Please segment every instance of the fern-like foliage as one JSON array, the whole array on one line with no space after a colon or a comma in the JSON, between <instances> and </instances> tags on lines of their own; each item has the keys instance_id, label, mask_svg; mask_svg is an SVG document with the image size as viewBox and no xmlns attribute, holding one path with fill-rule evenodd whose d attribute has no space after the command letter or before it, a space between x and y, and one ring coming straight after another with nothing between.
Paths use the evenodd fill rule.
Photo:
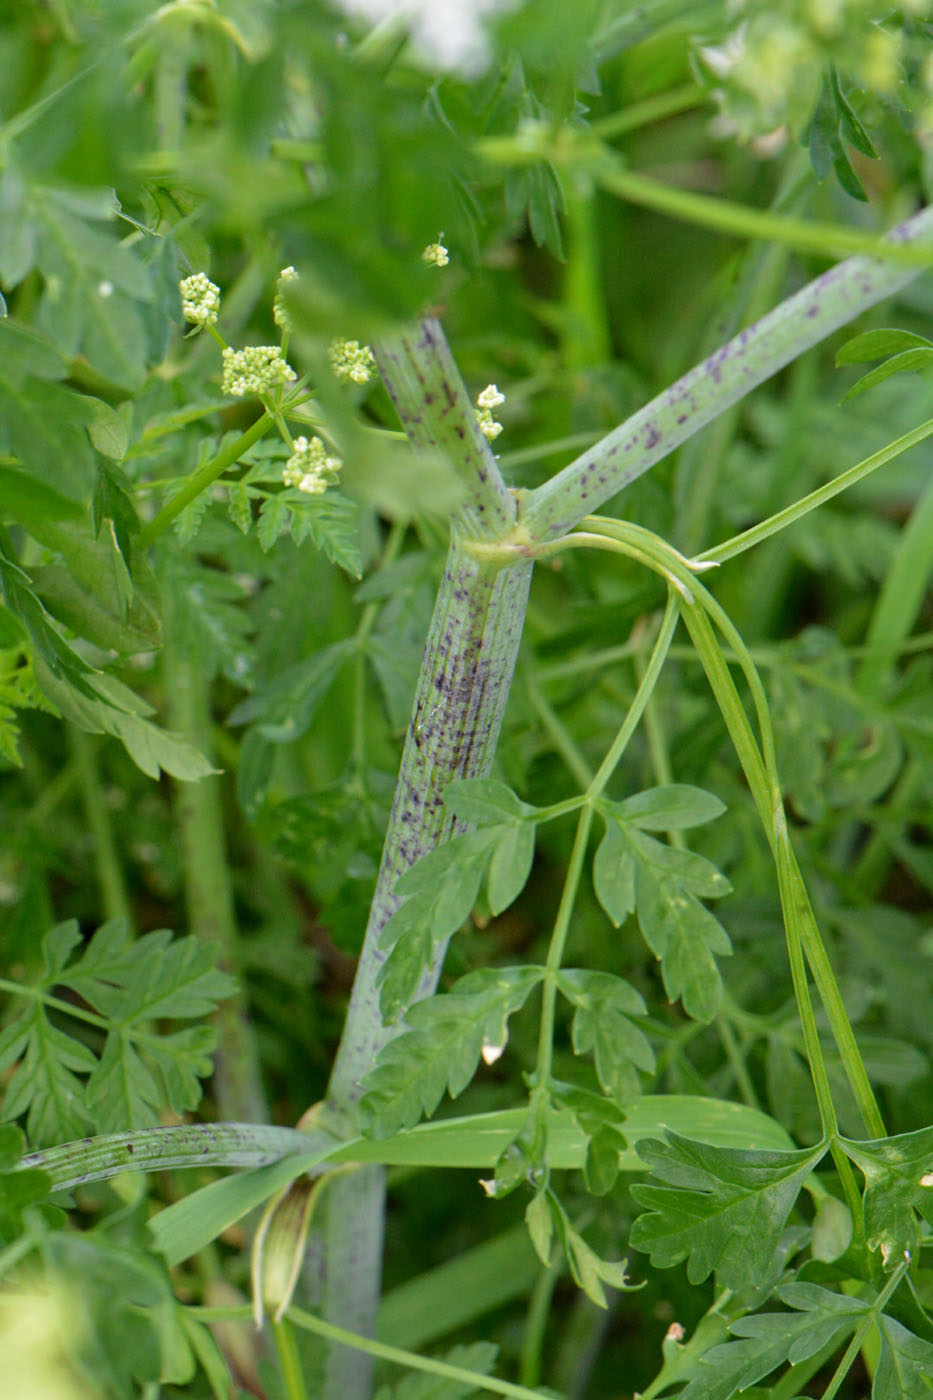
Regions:
<instances>
[{"instance_id":1,"label":"fern-like foliage","mask_svg":"<svg viewBox=\"0 0 933 1400\"><path fill-rule=\"evenodd\" d=\"M50 701L44 696L36 683L31 663L25 648L21 646L13 646L0 651L0 759L14 766L22 766L18 749L19 729L18 712L23 709L34 708L57 713Z\"/></svg>"},{"instance_id":2,"label":"fern-like foliage","mask_svg":"<svg viewBox=\"0 0 933 1400\"><path fill-rule=\"evenodd\" d=\"M165 1105L180 1113L195 1107L201 1096L200 1079L210 1073L216 1031L205 1023L163 1030L158 1023L186 1021L211 1015L218 1001L235 990L231 977L215 968L215 950L190 937L173 940L169 930L157 930L133 941L125 920L115 919L100 927L85 947L75 919L59 925L43 937L42 971L32 984L0 983L0 989L28 1002L0 1033L0 1074L12 1068L0 1111L4 1122L24 1117L30 1140L37 1146L86 1134L152 1126Z\"/></svg>"}]
</instances>

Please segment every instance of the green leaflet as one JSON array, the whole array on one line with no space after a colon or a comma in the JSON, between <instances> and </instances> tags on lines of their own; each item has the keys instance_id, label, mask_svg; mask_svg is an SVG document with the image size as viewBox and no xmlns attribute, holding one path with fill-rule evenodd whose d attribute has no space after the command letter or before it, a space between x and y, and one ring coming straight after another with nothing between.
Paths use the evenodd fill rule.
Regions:
<instances>
[{"instance_id":1,"label":"green leaflet","mask_svg":"<svg viewBox=\"0 0 933 1400\"><path fill-rule=\"evenodd\" d=\"M216 1033L206 1024L157 1033L153 1021L204 1018L234 989L232 980L214 967L216 951L191 937L173 940L168 930L158 930L132 942L126 923L118 919L102 926L76 958L82 936L74 919L51 930L43 939L43 973L32 986L21 989L31 1003L0 1035L0 1069L13 1067L1 1111L6 1121L25 1115L31 1141L39 1145L96 1131L113 1131L154 1125L166 1100L179 1113L195 1107L201 1096L200 1078L210 1073ZM53 1025L40 995L51 998L58 1014L71 1008L54 993L62 986L75 993L92 1011L106 1038L98 1056L81 1040Z\"/></svg>"},{"instance_id":2,"label":"green leaflet","mask_svg":"<svg viewBox=\"0 0 933 1400\"><path fill-rule=\"evenodd\" d=\"M308 539L332 561L357 579L362 573L358 534L358 507L349 498L332 489L319 496L313 497L291 488L265 498L260 509L257 534L261 548L266 552L287 532L297 545ZM242 516L237 522L242 527Z\"/></svg>"},{"instance_id":3,"label":"green leaflet","mask_svg":"<svg viewBox=\"0 0 933 1400\"><path fill-rule=\"evenodd\" d=\"M638 1144L638 1154L651 1170L654 1180L632 1186L632 1194L648 1211L637 1219L631 1233L631 1246L649 1254L656 1267L669 1267L686 1259L688 1277L695 1285L715 1271L723 1284L736 1290L753 1285L766 1276L786 1221L805 1179L826 1153L826 1145L794 1152L754 1151L714 1147L667 1132L666 1141L649 1140Z\"/></svg>"},{"instance_id":4,"label":"green leaflet","mask_svg":"<svg viewBox=\"0 0 933 1400\"><path fill-rule=\"evenodd\" d=\"M933 342L918 334L893 328L865 332L846 342L836 354L836 365L863 363L878 359L883 362L857 380L844 397L844 401L854 398L896 374L911 371L928 371L933 365Z\"/></svg>"},{"instance_id":5,"label":"green leaflet","mask_svg":"<svg viewBox=\"0 0 933 1400\"><path fill-rule=\"evenodd\" d=\"M320 703L342 666L355 649L352 638L337 642L288 667L257 688L254 693L234 708L227 721L231 725L254 723L262 737L274 743L290 742L306 732Z\"/></svg>"},{"instance_id":6,"label":"green leaflet","mask_svg":"<svg viewBox=\"0 0 933 1400\"><path fill-rule=\"evenodd\" d=\"M536 811L504 785L489 779L470 779L451 783L444 800L461 821L478 823L475 830L459 835L421 857L396 883L395 893L406 898L384 926L380 943L391 952L380 970L382 1014L393 1021L411 1000L436 947L458 931L472 911L485 877L491 911L497 915L516 899L529 877L533 858L536 826L530 815Z\"/></svg>"},{"instance_id":7,"label":"green leaflet","mask_svg":"<svg viewBox=\"0 0 933 1400\"><path fill-rule=\"evenodd\" d=\"M503 1051L508 1038L508 1018L521 1007L545 973L542 967L479 969L458 980L447 994L416 1003L406 1011L407 1029L383 1048L366 1079L359 1107L361 1128L368 1137L385 1138L416 1124L424 1114L432 1114L446 1089L455 1098L473 1079L481 1054L491 1063Z\"/></svg>"},{"instance_id":8,"label":"green leaflet","mask_svg":"<svg viewBox=\"0 0 933 1400\"><path fill-rule=\"evenodd\" d=\"M605 1092L621 1104L631 1103L639 1097L641 1090L638 1069L652 1074L655 1066L654 1054L645 1036L631 1020L632 1015L644 1015L646 1008L640 995L624 980L611 974L583 969L560 971L556 977L559 989L575 1009L572 1025L572 1043L576 1054L593 1054L598 1077Z\"/></svg>"},{"instance_id":9,"label":"green leaflet","mask_svg":"<svg viewBox=\"0 0 933 1400\"><path fill-rule=\"evenodd\" d=\"M853 198L867 202L867 197L848 155L845 145L850 144L862 154L875 159L877 154L869 137L844 94L835 68L831 67L823 85L807 135L811 163L818 178L823 179L832 166L842 188Z\"/></svg>"},{"instance_id":10,"label":"green leaflet","mask_svg":"<svg viewBox=\"0 0 933 1400\"><path fill-rule=\"evenodd\" d=\"M870 1312L870 1305L858 1299L848 1298L809 1283L791 1283L777 1289L777 1296L797 1312L765 1313L739 1319L730 1326L730 1332L740 1340L713 1347L702 1357L687 1388L681 1394L682 1400L728 1400L763 1379L787 1361L795 1364L804 1361L834 1341L841 1345Z\"/></svg>"},{"instance_id":11,"label":"green leaflet","mask_svg":"<svg viewBox=\"0 0 933 1400\"><path fill-rule=\"evenodd\" d=\"M730 1334L739 1339L710 1349L690 1371L691 1381L681 1393L681 1400L728 1400L764 1379L784 1363L801 1364L829 1345L841 1349L858 1326L871 1318L874 1311L870 1302L837 1294L812 1283L793 1282L777 1287L777 1297L795 1311L763 1313L738 1319L730 1325ZM933 1345L909 1332L902 1324L882 1313L876 1319L881 1339L881 1352L871 1392L872 1400L927 1400L933 1375Z\"/></svg>"},{"instance_id":12,"label":"green leaflet","mask_svg":"<svg viewBox=\"0 0 933 1400\"><path fill-rule=\"evenodd\" d=\"M933 1378L933 1344L914 1335L894 1319L882 1314L877 1321L881 1339L881 1353L872 1388L872 1400L929 1400Z\"/></svg>"},{"instance_id":13,"label":"green leaflet","mask_svg":"<svg viewBox=\"0 0 933 1400\"><path fill-rule=\"evenodd\" d=\"M726 931L699 899L723 897L732 888L716 867L699 855L659 841L645 833L649 830L671 830L696 825L717 815L724 809L717 799L702 791L678 784L650 790L621 803L602 801L597 805L606 822L606 832L594 858L593 878L596 895L612 922L618 925L635 912L645 941L661 962L665 987L671 1000L681 999L689 1015L706 1022L715 1015L721 992L721 981L714 955L731 953L731 944Z\"/></svg>"},{"instance_id":14,"label":"green leaflet","mask_svg":"<svg viewBox=\"0 0 933 1400\"><path fill-rule=\"evenodd\" d=\"M26 1141L22 1130L13 1124L3 1123L0 1127L0 1247L23 1231L23 1211L45 1200L52 1188L52 1180L48 1173L38 1168L15 1170L17 1164L25 1153ZM55 1208L44 1206L41 1213L47 1218Z\"/></svg>"},{"instance_id":15,"label":"green leaflet","mask_svg":"<svg viewBox=\"0 0 933 1400\"><path fill-rule=\"evenodd\" d=\"M929 1224L933 1219L933 1128L925 1128L915 1132L885 1139L863 1142L842 1140L843 1151L858 1165L865 1178L865 1229L869 1247L881 1249L884 1260L892 1266L903 1258L905 1250L913 1251L917 1233L913 1213L915 1208Z\"/></svg>"},{"instance_id":16,"label":"green leaflet","mask_svg":"<svg viewBox=\"0 0 933 1400\"><path fill-rule=\"evenodd\" d=\"M538 1192L526 1210L525 1217L531 1239L541 1261L546 1266L550 1266L552 1237L556 1234L565 1255L575 1282L592 1302L604 1309L607 1305L604 1284L619 1290L627 1289L626 1261L606 1261L596 1254L573 1224L555 1193L547 1187Z\"/></svg>"},{"instance_id":17,"label":"green leaflet","mask_svg":"<svg viewBox=\"0 0 933 1400\"><path fill-rule=\"evenodd\" d=\"M21 761L18 749L19 727L17 720L17 711L26 708L37 708L54 712L53 708L39 690L24 647L13 647L0 651L0 757L13 766L21 766Z\"/></svg>"}]
</instances>

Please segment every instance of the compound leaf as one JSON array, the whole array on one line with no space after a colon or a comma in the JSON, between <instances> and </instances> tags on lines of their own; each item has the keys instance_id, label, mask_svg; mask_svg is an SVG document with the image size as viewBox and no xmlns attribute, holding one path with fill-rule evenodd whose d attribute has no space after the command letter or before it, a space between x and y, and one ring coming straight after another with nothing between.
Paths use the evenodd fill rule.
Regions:
<instances>
[{"instance_id":1,"label":"compound leaf","mask_svg":"<svg viewBox=\"0 0 933 1400\"><path fill-rule=\"evenodd\" d=\"M690 1283L701 1283L714 1269L724 1285L737 1290L754 1284L767 1273L788 1216L806 1178L827 1151L825 1145L794 1152L754 1151L714 1147L668 1132L666 1141L648 1140L638 1143L637 1152L663 1186L651 1181L631 1187L637 1201L650 1209L636 1220L631 1233L631 1246L649 1254L656 1267L669 1267L686 1259Z\"/></svg>"},{"instance_id":2,"label":"compound leaf","mask_svg":"<svg viewBox=\"0 0 933 1400\"><path fill-rule=\"evenodd\" d=\"M640 1096L641 1088L638 1071L653 1072L655 1065L654 1054L645 1036L630 1018L634 1015L645 1015L645 1005L637 991L621 978L605 972L585 970L561 970L557 977L558 987L575 1008L571 1034L575 1054L593 1053L598 1077L604 1090L620 1103L631 1103Z\"/></svg>"},{"instance_id":3,"label":"compound leaf","mask_svg":"<svg viewBox=\"0 0 933 1400\"><path fill-rule=\"evenodd\" d=\"M716 1013L721 992L721 981L714 955L730 954L731 945L726 931L699 899L720 897L730 891L729 883L713 864L699 855L656 840L640 828L651 824L663 827L692 824L723 809L714 798L700 790L673 785L637 795L625 803L600 803L607 830L594 858L594 886L598 899L616 925L635 910L646 943L660 960L665 987L671 1001L680 998L689 1015L707 1022Z\"/></svg>"},{"instance_id":4,"label":"compound leaf","mask_svg":"<svg viewBox=\"0 0 933 1400\"><path fill-rule=\"evenodd\" d=\"M544 975L540 966L475 970L457 981L448 993L415 1003L406 1013L407 1030L392 1040L380 1053L374 1067L367 1076L359 1106L361 1124L366 1135L382 1138L415 1125L424 1114L432 1114L446 1089L455 1098L473 1079L481 1054L490 1064L501 1054L508 1040L508 1018L520 1008Z\"/></svg>"},{"instance_id":5,"label":"compound leaf","mask_svg":"<svg viewBox=\"0 0 933 1400\"><path fill-rule=\"evenodd\" d=\"M757 1383L787 1361L796 1364L806 1360L834 1341L841 1344L870 1310L869 1303L837 1294L813 1284L793 1283L777 1289L778 1297L798 1312L764 1313L739 1319L730 1325L730 1332L741 1339L711 1348L700 1360L689 1384L681 1394L680 1400L727 1400Z\"/></svg>"},{"instance_id":6,"label":"compound leaf","mask_svg":"<svg viewBox=\"0 0 933 1400\"><path fill-rule=\"evenodd\" d=\"M82 939L74 919L50 931L43 941L43 971L33 990L55 997L56 1010L67 1014L68 1004L55 996L56 988L67 987L104 1023L105 1039L99 1058L87 1044L50 1023L45 1004L38 999L0 1034L0 1068L16 1063L3 1104L2 1117L9 1120L26 1113L29 1136L36 1143L82 1135L89 1130L116 1131L155 1124L166 1101L179 1113L195 1107L200 1097L199 1079L210 1073L215 1034L210 1026L184 1027L161 1035L152 1024L161 1019L174 1021L211 1015L218 1000L234 991L232 979L215 968L215 950L192 937L172 941L170 933L161 929L132 942L125 920L114 920L100 928L77 959L71 960Z\"/></svg>"}]
</instances>

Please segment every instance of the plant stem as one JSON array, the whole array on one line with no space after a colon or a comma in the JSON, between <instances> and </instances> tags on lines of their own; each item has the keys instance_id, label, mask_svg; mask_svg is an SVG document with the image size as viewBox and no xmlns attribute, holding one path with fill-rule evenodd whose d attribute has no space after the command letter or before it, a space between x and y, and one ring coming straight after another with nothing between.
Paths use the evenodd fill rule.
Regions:
<instances>
[{"instance_id":1,"label":"plant stem","mask_svg":"<svg viewBox=\"0 0 933 1400\"><path fill-rule=\"evenodd\" d=\"M700 560L720 563L736 556L786 527L834 497L869 474L933 434L933 419L930 419L842 473L828 483L763 521L719 545L705 551L699 556ZM892 644L892 655L896 653L901 637ZM879 653L881 660L885 660L885 653Z\"/></svg>"},{"instance_id":2,"label":"plant stem","mask_svg":"<svg viewBox=\"0 0 933 1400\"><path fill-rule=\"evenodd\" d=\"M132 923L131 907L114 836L114 832L100 778L95 740L89 733L72 725L69 729L69 736L80 776L81 797L89 830L93 839L94 859L101 890L103 907L107 919L123 918Z\"/></svg>"},{"instance_id":3,"label":"plant stem","mask_svg":"<svg viewBox=\"0 0 933 1400\"><path fill-rule=\"evenodd\" d=\"M232 443L222 449L215 457L195 470L182 489L166 503L153 519L147 524L136 538L137 547L144 550L164 531L179 514L271 429L274 420L264 413L254 424Z\"/></svg>"},{"instance_id":4,"label":"plant stem","mask_svg":"<svg viewBox=\"0 0 933 1400\"><path fill-rule=\"evenodd\" d=\"M542 1120L549 1102L554 1027L557 993L557 975L560 969L573 910L576 900L594 814L594 807L588 802L580 810L573 845L553 930L548 949L543 987L535 1078L535 1087L532 1093L532 1101Z\"/></svg>"},{"instance_id":5,"label":"plant stem","mask_svg":"<svg viewBox=\"0 0 933 1400\"><path fill-rule=\"evenodd\" d=\"M594 534L578 533L563 543L593 547L601 536L613 540L622 551L655 570L680 590L681 610L727 724L781 876L781 841L786 839L786 823L775 759L769 711L759 676L744 642L726 614L679 554L643 528L628 523L593 517L586 522ZM883 1138L885 1129L796 860L788 844L787 849L792 882L781 890L785 916L793 921L787 925L789 947L798 930L846 1072L870 1135ZM713 619L739 661L750 689L759 724L763 755L760 751L722 652L708 619ZM811 1037L808 1047L822 1059L818 1038ZM804 979L800 984L801 993L808 996ZM819 1093L828 1096L828 1085ZM802 1019L806 1003L801 1003Z\"/></svg>"},{"instance_id":6,"label":"plant stem","mask_svg":"<svg viewBox=\"0 0 933 1400\"><path fill-rule=\"evenodd\" d=\"M725 344L522 501L521 526L532 543L558 538L718 415L811 346L918 276L920 271L857 256L830 269ZM888 238L899 243L919 238L933 230L933 206L894 229Z\"/></svg>"},{"instance_id":7,"label":"plant stem","mask_svg":"<svg viewBox=\"0 0 933 1400\"><path fill-rule=\"evenodd\" d=\"M400 1028L383 1024L377 980L386 954L378 945L383 928L400 901L392 892L401 873L458 829L443 804L443 792L452 779L487 775L492 762L518 650L531 571L531 561L495 571L466 554L457 538L466 529L492 540L512 528L516 505L476 424L476 415L437 323L430 321L373 349L408 436L416 447L443 451L455 465L468 495L455 531L428 636L370 916L342 1036L327 1092L328 1113L340 1132L351 1134L362 1081L379 1050ZM380 1168L364 1168L335 1183L329 1193L325 1234L326 1316L350 1322L362 1333L373 1331L380 1280L384 1184ZM371 1390L371 1359L366 1352L338 1347L329 1354L323 1400L367 1400ZM447 948L443 948L419 987L419 997L433 992Z\"/></svg>"},{"instance_id":8,"label":"plant stem","mask_svg":"<svg viewBox=\"0 0 933 1400\"><path fill-rule=\"evenodd\" d=\"M308 1400L308 1394L304 1381L298 1350L295 1343L292 1324L287 1317L279 1322L273 1322L272 1327L288 1400Z\"/></svg>"},{"instance_id":9,"label":"plant stem","mask_svg":"<svg viewBox=\"0 0 933 1400\"><path fill-rule=\"evenodd\" d=\"M885 1305L900 1284L908 1268L908 1264L904 1262L895 1269L884 1288L875 1301L871 1309L858 1324L847 1348L837 1367L831 1380L823 1394L822 1400L832 1400L836 1396L859 1352L871 1327L875 1324Z\"/></svg>"},{"instance_id":10,"label":"plant stem","mask_svg":"<svg viewBox=\"0 0 933 1400\"><path fill-rule=\"evenodd\" d=\"M508 533L515 519L515 502L504 482L488 442L479 429L475 411L438 321L426 318L418 326L372 346L381 376L411 443L418 448L439 451L452 463L468 495L457 527L486 540Z\"/></svg>"},{"instance_id":11,"label":"plant stem","mask_svg":"<svg viewBox=\"0 0 933 1400\"><path fill-rule=\"evenodd\" d=\"M591 130L603 140L608 139L688 110L705 106L706 98L701 88L691 83L653 96L623 108L607 117L592 123Z\"/></svg>"},{"instance_id":12,"label":"plant stem","mask_svg":"<svg viewBox=\"0 0 933 1400\"><path fill-rule=\"evenodd\" d=\"M645 712L660 676L679 618L677 603L671 590L658 634L654 642L649 660L639 681L638 689L615 739L588 788L587 799L592 802L601 795L619 762Z\"/></svg>"},{"instance_id":13,"label":"plant stem","mask_svg":"<svg viewBox=\"0 0 933 1400\"><path fill-rule=\"evenodd\" d=\"M292 1306L286 1315L297 1325L345 1347L352 1347L372 1357L377 1357L409 1369L417 1370L468 1385L474 1391L485 1391L519 1400L541 1400L541 1392L431 1358L426 1358L374 1340L326 1322L310 1313ZM198 1315L204 1315L205 1310L198 1310Z\"/></svg>"},{"instance_id":14,"label":"plant stem","mask_svg":"<svg viewBox=\"0 0 933 1400\"><path fill-rule=\"evenodd\" d=\"M219 966L235 976L239 961L239 938L225 837L220 774L175 785L175 807L180 835L188 928L203 941L217 945ZM239 1121L264 1122L267 1116L255 1038L242 992L221 1002L215 1015L218 1037L215 1065L215 1090L221 1117ZM163 657L167 710L170 724L210 758L212 739L209 684L201 661L180 630L180 611L173 601L174 580L166 590L166 624Z\"/></svg>"}]
</instances>

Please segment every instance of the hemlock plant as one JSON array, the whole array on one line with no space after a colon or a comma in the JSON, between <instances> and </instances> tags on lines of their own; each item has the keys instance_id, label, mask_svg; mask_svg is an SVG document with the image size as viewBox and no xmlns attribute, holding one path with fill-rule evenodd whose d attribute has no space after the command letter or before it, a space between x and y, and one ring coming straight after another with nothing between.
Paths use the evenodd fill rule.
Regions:
<instances>
[{"instance_id":1,"label":"hemlock plant","mask_svg":"<svg viewBox=\"0 0 933 1400\"><path fill-rule=\"evenodd\" d=\"M454 12L443 43L427 7L375 26L314 4L25 5L3 22L0 278L10 313L0 324L0 750L7 768L0 1043L0 1331L34 1393L52 1396L533 1396L922 1396L933 1384L928 1248L933 1170L929 1061L930 636L921 630L933 548L926 417L933 18L926 3L614 3ZM816 348L860 318L836 344L838 373Z\"/></svg>"}]
</instances>

